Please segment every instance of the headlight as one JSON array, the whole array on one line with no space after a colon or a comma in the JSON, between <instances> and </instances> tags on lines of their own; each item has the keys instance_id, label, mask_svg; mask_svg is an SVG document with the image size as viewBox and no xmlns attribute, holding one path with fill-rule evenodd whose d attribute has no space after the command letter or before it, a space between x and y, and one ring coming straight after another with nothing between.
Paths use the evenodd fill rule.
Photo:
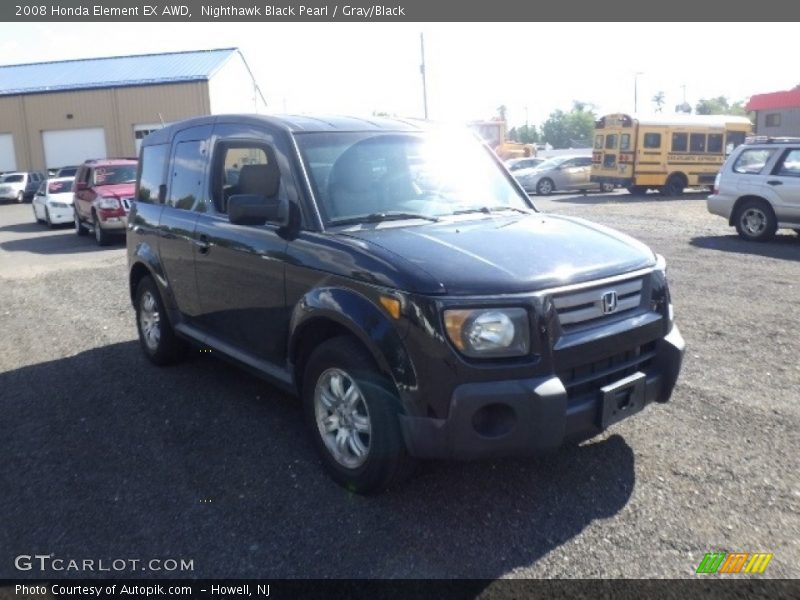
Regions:
<instances>
[{"instance_id":1,"label":"headlight","mask_svg":"<svg viewBox=\"0 0 800 600\"><path fill-rule=\"evenodd\" d=\"M62 202L55 201L51 201L48 203L51 207L56 208L65 208L69 207L69 204Z\"/></svg>"},{"instance_id":2,"label":"headlight","mask_svg":"<svg viewBox=\"0 0 800 600\"><path fill-rule=\"evenodd\" d=\"M656 267L655 265L656 270L661 271L666 276L667 268L666 261L663 255L656 254Z\"/></svg>"},{"instance_id":3,"label":"headlight","mask_svg":"<svg viewBox=\"0 0 800 600\"><path fill-rule=\"evenodd\" d=\"M96 202L98 208L105 209L119 209L121 206L118 199L114 197L99 197Z\"/></svg>"},{"instance_id":4,"label":"headlight","mask_svg":"<svg viewBox=\"0 0 800 600\"><path fill-rule=\"evenodd\" d=\"M449 338L459 351L469 357L501 357L520 356L528 354L530 345L529 338L529 324L526 310L522 308L491 308L489 309L453 309L444 311L445 327Z\"/></svg>"}]
</instances>

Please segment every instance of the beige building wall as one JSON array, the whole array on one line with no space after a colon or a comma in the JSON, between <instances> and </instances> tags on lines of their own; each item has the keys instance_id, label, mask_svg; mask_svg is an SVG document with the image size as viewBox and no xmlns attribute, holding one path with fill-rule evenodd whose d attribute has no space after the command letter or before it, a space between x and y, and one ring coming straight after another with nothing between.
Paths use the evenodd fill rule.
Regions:
<instances>
[{"instance_id":1,"label":"beige building wall","mask_svg":"<svg viewBox=\"0 0 800 600\"><path fill-rule=\"evenodd\" d=\"M134 125L145 123L172 122L195 116L210 114L208 82L196 82L47 93L0 97L0 133L9 133L13 135L18 170L42 170L63 165L45 165L42 131L99 127L104 129L108 156L135 156Z\"/></svg>"}]
</instances>

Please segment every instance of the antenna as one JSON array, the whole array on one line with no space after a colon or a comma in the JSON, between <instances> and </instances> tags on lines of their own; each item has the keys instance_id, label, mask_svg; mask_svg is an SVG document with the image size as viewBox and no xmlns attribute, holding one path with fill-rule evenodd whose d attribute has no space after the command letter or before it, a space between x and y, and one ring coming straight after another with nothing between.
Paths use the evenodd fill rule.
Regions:
<instances>
[{"instance_id":1,"label":"antenna","mask_svg":"<svg viewBox=\"0 0 800 600\"><path fill-rule=\"evenodd\" d=\"M157 113L162 127L163 128L165 127L165 123L162 114L159 112Z\"/></svg>"}]
</instances>

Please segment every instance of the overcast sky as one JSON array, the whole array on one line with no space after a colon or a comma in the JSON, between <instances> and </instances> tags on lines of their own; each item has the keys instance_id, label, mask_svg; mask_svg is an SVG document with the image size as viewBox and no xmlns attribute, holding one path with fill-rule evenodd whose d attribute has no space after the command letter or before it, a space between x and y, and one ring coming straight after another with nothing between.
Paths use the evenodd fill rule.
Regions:
<instances>
[{"instance_id":1,"label":"overcast sky","mask_svg":"<svg viewBox=\"0 0 800 600\"><path fill-rule=\"evenodd\" d=\"M361 115L382 111L403 116L422 116L422 92L420 72L420 32L425 32L429 115L437 119L469 120L491 118L500 104L506 105L511 124L540 124L553 109L570 109L573 100L594 103L601 113L633 111L635 74L638 81L639 112L652 111L652 97L660 90L666 95L665 110L672 111L684 98L693 106L700 98L724 95L733 100L745 100L752 94L789 89L800 83L800 72L795 67L797 24L676 23L634 24L532 23L495 24L261 23L144 23L110 24L53 23L0 24L0 63L9 64L91 57L238 46L250 64L273 112L328 112Z\"/></svg>"}]
</instances>

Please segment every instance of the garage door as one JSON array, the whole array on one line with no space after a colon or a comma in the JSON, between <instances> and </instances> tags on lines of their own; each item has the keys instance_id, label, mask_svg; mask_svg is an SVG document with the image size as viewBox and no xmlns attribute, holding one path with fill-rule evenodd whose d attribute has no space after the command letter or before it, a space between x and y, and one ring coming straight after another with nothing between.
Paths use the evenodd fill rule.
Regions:
<instances>
[{"instance_id":1,"label":"garage door","mask_svg":"<svg viewBox=\"0 0 800 600\"><path fill-rule=\"evenodd\" d=\"M104 128L87 128L81 129L44 131L42 134L46 165L48 169L71 165L78 165L88 159L107 158Z\"/></svg>"},{"instance_id":2,"label":"garage door","mask_svg":"<svg viewBox=\"0 0 800 600\"><path fill-rule=\"evenodd\" d=\"M16 164L13 140L12 134L0 134L0 172L12 171L16 170Z\"/></svg>"}]
</instances>

